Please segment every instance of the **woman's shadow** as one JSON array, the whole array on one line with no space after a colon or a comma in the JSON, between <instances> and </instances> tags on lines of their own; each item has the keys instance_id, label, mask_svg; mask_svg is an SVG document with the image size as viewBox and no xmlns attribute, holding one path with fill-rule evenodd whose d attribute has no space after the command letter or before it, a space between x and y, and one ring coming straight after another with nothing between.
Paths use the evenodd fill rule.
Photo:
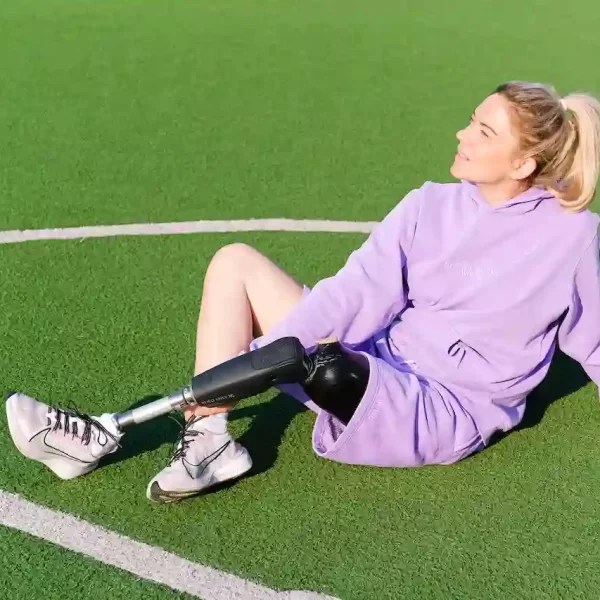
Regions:
<instances>
[{"instance_id":1,"label":"woman's shadow","mask_svg":"<svg viewBox=\"0 0 600 600\"><path fill-rule=\"evenodd\" d=\"M252 458L253 466L247 477L265 472L275 464L278 454L278 450L286 430L296 415L307 410L301 403L280 392L273 399L260 404L235 408L230 415L229 421L249 417L254 418L249 428L238 440L248 451ZM182 413L178 412L169 417L158 418L133 426L122 439L120 450L103 460L104 466L121 462L142 454L153 451L168 443L174 445L178 438L183 426ZM156 395L146 397L130 406L128 410L144 405L161 397Z\"/></svg>"},{"instance_id":2,"label":"woman's shadow","mask_svg":"<svg viewBox=\"0 0 600 600\"><path fill-rule=\"evenodd\" d=\"M247 476L257 475L270 469L276 462L279 448L286 430L296 415L307 410L301 403L284 394L280 393L272 399L258 405L242 406L232 411L230 420L249 417L254 418L248 430L237 440L248 449L253 461L253 467ZM520 424L513 432L537 426L542 420L549 407L558 400L577 391L589 383L589 378L579 364L561 352L556 352L547 376L529 395L524 416ZM139 424L131 428L124 437L119 451L108 456L103 462L104 466L121 462L138 455L153 451L167 443L174 445L177 440L183 426L182 413L176 413L170 418L164 417ZM141 406L161 397L153 394L133 404L129 409ZM492 437L488 446L498 443L510 434L501 432Z\"/></svg>"},{"instance_id":3,"label":"woman's shadow","mask_svg":"<svg viewBox=\"0 0 600 600\"><path fill-rule=\"evenodd\" d=\"M590 380L580 364L560 351L557 351L554 356L548 373L544 379L529 395L527 399L525 412L522 421L513 431L524 430L539 425L549 407L555 402L576 392L588 384ZM505 433L501 432L493 436L489 446L493 445L510 435L510 431Z\"/></svg>"}]
</instances>

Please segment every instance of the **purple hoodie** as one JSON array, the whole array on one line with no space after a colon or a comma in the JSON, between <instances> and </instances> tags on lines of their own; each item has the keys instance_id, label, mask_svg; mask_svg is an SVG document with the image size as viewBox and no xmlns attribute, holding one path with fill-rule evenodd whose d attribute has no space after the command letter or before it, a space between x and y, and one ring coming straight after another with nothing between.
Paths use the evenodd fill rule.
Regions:
<instances>
[{"instance_id":1,"label":"purple hoodie","mask_svg":"<svg viewBox=\"0 0 600 600\"><path fill-rule=\"evenodd\" d=\"M349 347L374 348L373 339L383 351L370 360L371 378L379 380L410 372L412 389L370 383L369 395L377 395L380 416L359 441L362 445L377 437L377 429L387 422L385 410L396 411L410 393L425 396L431 413L424 419L415 408L410 426L424 430L424 442L412 441L420 457L412 462L454 462L425 447L430 443L438 446L445 435L452 435L452 445L464 443L455 438L463 420L472 421L480 443L485 444L496 430L512 430L523 417L526 396L545 377L556 346L581 364L595 384L600 384L600 271L597 215L589 211L569 214L548 191L535 187L499 207L489 206L475 185L466 182L446 184L427 183L407 195L375 228L361 248L352 253L339 273L316 284L289 316L252 344L253 349L283 336L296 336L310 353L319 339L334 336ZM401 459L385 459L386 448L375 449L373 456L354 456L360 449L345 441L346 453L338 456L335 446L344 428L326 415L316 421L315 448L321 455L347 462L394 465ZM474 441L466 453L479 448ZM353 420L364 421L364 415L356 415ZM436 421L433 442L431 421ZM356 429L351 420L347 429Z\"/></svg>"}]
</instances>

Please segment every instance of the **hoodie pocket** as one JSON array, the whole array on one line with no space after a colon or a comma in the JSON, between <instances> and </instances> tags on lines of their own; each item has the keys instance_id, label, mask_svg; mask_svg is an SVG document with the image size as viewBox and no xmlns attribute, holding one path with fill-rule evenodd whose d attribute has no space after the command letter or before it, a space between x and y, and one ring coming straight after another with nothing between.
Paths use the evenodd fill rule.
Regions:
<instances>
[{"instance_id":1,"label":"hoodie pocket","mask_svg":"<svg viewBox=\"0 0 600 600\"><path fill-rule=\"evenodd\" d=\"M402 357L414 359L419 366L428 366L426 370L451 374L460 368L467 355L468 347L463 341L459 333L439 312L426 315L407 315L393 327L391 334L391 341L395 351Z\"/></svg>"},{"instance_id":2,"label":"hoodie pocket","mask_svg":"<svg viewBox=\"0 0 600 600\"><path fill-rule=\"evenodd\" d=\"M460 367L467 353L467 347L461 339L454 339L454 341L450 342L447 351L448 354L454 361L456 368Z\"/></svg>"},{"instance_id":3,"label":"hoodie pocket","mask_svg":"<svg viewBox=\"0 0 600 600\"><path fill-rule=\"evenodd\" d=\"M467 346L464 344L460 334L440 313L434 313L431 317L426 344L435 354L444 353L448 358L450 363L456 367L460 366L467 352Z\"/></svg>"}]
</instances>

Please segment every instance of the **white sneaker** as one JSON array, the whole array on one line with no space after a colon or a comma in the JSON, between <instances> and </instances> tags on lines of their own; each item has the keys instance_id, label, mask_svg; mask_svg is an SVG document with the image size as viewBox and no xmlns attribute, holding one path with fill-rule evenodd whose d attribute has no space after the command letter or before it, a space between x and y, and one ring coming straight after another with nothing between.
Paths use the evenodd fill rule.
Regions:
<instances>
[{"instance_id":1,"label":"white sneaker","mask_svg":"<svg viewBox=\"0 0 600 600\"><path fill-rule=\"evenodd\" d=\"M245 448L233 440L226 428L226 416L221 420L216 414L209 417L192 417L186 423L177 441L175 450L166 468L150 481L147 490L148 499L161 503L171 503L194 496L219 483L239 477L251 469L252 463L250 456Z\"/></svg>"},{"instance_id":2,"label":"white sneaker","mask_svg":"<svg viewBox=\"0 0 600 600\"><path fill-rule=\"evenodd\" d=\"M68 411L51 407L21 393L12 393L7 397L6 410L10 433L18 450L26 457L44 464L62 479L71 479L88 473L96 468L101 458L117 450L121 436L109 414L98 417L92 417L73 411Z\"/></svg>"}]
</instances>

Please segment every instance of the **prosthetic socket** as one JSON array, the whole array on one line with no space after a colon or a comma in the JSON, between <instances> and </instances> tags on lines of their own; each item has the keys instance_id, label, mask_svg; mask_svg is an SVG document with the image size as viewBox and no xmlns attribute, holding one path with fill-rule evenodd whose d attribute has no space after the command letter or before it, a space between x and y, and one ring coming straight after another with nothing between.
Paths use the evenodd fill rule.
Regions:
<instances>
[{"instance_id":1,"label":"prosthetic socket","mask_svg":"<svg viewBox=\"0 0 600 600\"><path fill-rule=\"evenodd\" d=\"M287 337L275 341L263 347L238 356L194 377L190 385L168 396L145 405L113 416L114 424L121 430L137 424L189 406L199 405L210 407L233 405L245 398L260 394L277 385L284 384L300 384L310 399L320 408L332 414L345 423L349 421L364 394L369 376L368 365L360 362L344 350L337 340L325 340L319 343L314 354L308 355L297 338Z\"/></svg>"}]
</instances>

